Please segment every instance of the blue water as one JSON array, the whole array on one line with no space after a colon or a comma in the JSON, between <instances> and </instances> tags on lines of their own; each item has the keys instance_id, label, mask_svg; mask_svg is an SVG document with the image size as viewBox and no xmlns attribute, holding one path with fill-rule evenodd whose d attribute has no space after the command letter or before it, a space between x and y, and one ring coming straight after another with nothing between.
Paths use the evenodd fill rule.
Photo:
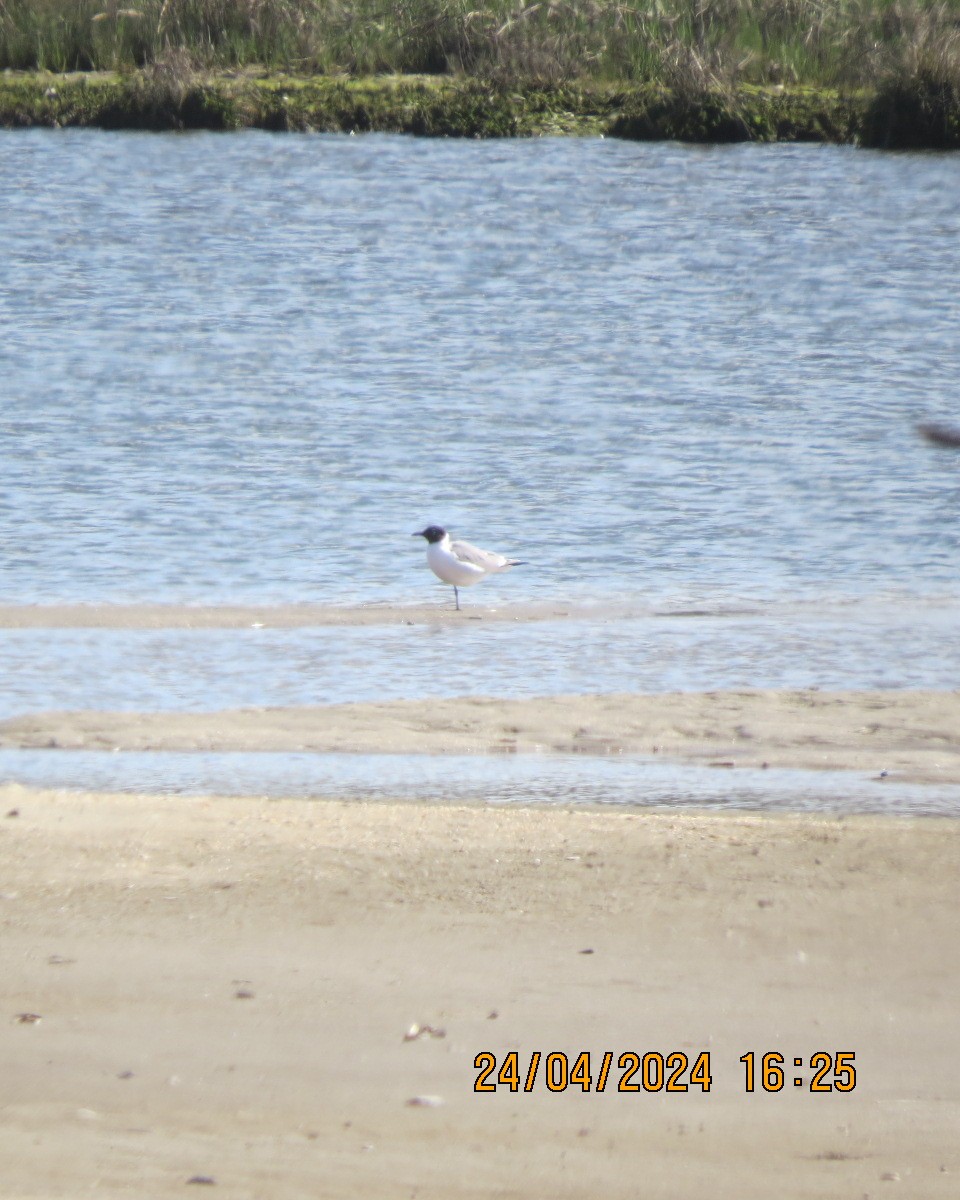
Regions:
<instances>
[{"instance_id":1,"label":"blue water","mask_svg":"<svg viewBox=\"0 0 960 1200\"><path fill-rule=\"evenodd\" d=\"M842 816L858 813L956 817L960 811L960 785L914 784L863 772L744 768L728 769L706 765L681 765L629 755L605 757L578 755L343 755L258 753L45 751L0 749L0 779L14 778L27 785L115 792L277 796L310 800L323 798L454 803L626 806L637 809L678 808L810 812Z\"/></svg>"},{"instance_id":2,"label":"blue water","mask_svg":"<svg viewBox=\"0 0 960 1200\"><path fill-rule=\"evenodd\" d=\"M241 707L331 704L464 696L533 697L556 693L709 691L719 688L953 688L960 677L960 645L953 606L926 607L920 615L908 604L824 606L812 604L693 616L659 613L630 617L587 617L514 624L470 619L454 625L403 621L384 626L222 630L0 629L0 718L48 710L203 711Z\"/></svg>"},{"instance_id":3,"label":"blue water","mask_svg":"<svg viewBox=\"0 0 960 1200\"><path fill-rule=\"evenodd\" d=\"M548 597L686 599L955 594L960 456L925 445L912 429L920 417L960 418L960 204L960 166L952 156L875 154L828 146L691 148L584 139L481 143L259 134L165 136L79 131L0 133L0 379L0 600L81 600L412 602L433 594L412 532L432 520L534 564L483 587L492 602Z\"/></svg>"},{"instance_id":4,"label":"blue water","mask_svg":"<svg viewBox=\"0 0 960 1200\"><path fill-rule=\"evenodd\" d=\"M463 596L474 613L533 602L594 606L595 616L519 624L219 631L0 630L0 714L58 708L184 709L457 695L810 686L952 688L960 670L960 452L931 447L914 430L924 418L960 423L960 164L954 156L876 154L836 147L686 147L587 140L463 143L380 136L174 135L35 130L0 133L0 603L449 604L411 533L430 521L530 563Z\"/></svg>"}]
</instances>

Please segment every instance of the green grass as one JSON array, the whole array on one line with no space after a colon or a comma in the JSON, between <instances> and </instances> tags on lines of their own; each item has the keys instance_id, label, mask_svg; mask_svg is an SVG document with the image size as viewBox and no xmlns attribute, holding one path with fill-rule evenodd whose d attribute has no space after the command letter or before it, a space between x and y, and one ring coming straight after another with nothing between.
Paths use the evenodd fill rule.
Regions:
<instances>
[{"instance_id":1,"label":"green grass","mask_svg":"<svg viewBox=\"0 0 960 1200\"><path fill-rule=\"evenodd\" d=\"M845 98L868 97L860 137L874 145L960 146L960 0L637 0L636 4L607 0L500 0L479 6L463 0L159 0L0 0L0 71L113 72L129 78L125 93L145 114L175 115L184 105L200 119L231 121L240 100L222 92L214 103L207 81L213 76L251 78L258 73L338 80L382 75L432 77L477 84L476 96L508 96L511 90L624 88L635 98L620 115L635 137L664 126L663 104L673 105L666 127L689 133L712 129L717 137L767 136L772 110L744 101L748 88L782 89L791 96L809 87ZM469 110L479 102L467 86L456 91ZM494 123L510 128L517 115L504 109ZM798 120L802 135L814 136L807 111ZM846 120L834 112L817 119L816 126ZM648 100L657 87L667 99Z\"/></svg>"},{"instance_id":2,"label":"green grass","mask_svg":"<svg viewBox=\"0 0 960 1200\"><path fill-rule=\"evenodd\" d=\"M653 85L620 87L604 84L497 87L465 76L385 76L363 79L241 75L186 78L151 69L136 73L51 75L27 74L0 77L0 125L88 126L166 130L187 128L397 132L427 136L480 137L523 137L563 134L694 141L795 140L850 142L857 140L867 108L866 99L848 100L833 91L746 88L728 96L709 92L699 97Z\"/></svg>"},{"instance_id":3,"label":"green grass","mask_svg":"<svg viewBox=\"0 0 960 1200\"><path fill-rule=\"evenodd\" d=\"M220 70L258 65L272 70L332 74L465 74L480 77L558 82L579 79L669 83L679 70L726 83L789 84L854 87L874 85L884 73L910 62L924 46L956 47L960 25L960 0L640 0L634 4L609 0L503 0L477 5L461 0L153 0L0 0L0 69L66 71L131 70L186 53L197 68Z\"/></svg>"}]
</instances>

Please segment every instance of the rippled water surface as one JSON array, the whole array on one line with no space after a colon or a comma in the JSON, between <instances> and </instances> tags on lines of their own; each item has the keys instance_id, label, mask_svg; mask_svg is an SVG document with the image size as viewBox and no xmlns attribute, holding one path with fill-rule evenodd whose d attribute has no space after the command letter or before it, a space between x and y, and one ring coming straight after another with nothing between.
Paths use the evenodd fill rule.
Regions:
<instances>
[{"instance_id":1,"label":"rippled water surface","mask_svg":"<svg viewBox=\"0 0 960 1200\"><path fill-rule=\"evenodd\" d=\"M308 799L334 798L495 804L616 805L642 809L695 807L722 810L798 811L840 815L863 813L956 817L960 811L960 785L916 785L855 772L738 768L732 771L703 765L676 764L626 755L601 758L579 755L330 755L316 754L45 751L0 749L0 776L36 786L158 793L279 796Z\"/></svg>"},{"instance_id":2,"label":"rippled water surface","mask_svg":"<svg viewBox=\"0 0 960 1200\"><path fill-rule=\"evenodd\" d=\"M533 568L486 587L503 600L555 594L727 597L954 589L958 562L959 457L919 442L912 423L923 416L960 417L960 204L960 163L948 155L883 155L822 146L698 148L579 139L477 143L259 134L164 136L80 131L0 133L0 320L3 600L417 600L430 588L409 532L432 520L533 562Z\"/></svg>"},{"instance_id":3,"label":"rippled water surface","mask_svg":"<svg viewBox=\"0 0 960 1200\"><path fill-rule=\"evenodd\" d=\"M953 688L960 677L960 646L952 607L870 606L783 606L757 611L680 616L660 613L624 618L602 617L512 624L469 619L458 625L400 622L389 626L226 630L0 629L0 660L7 668L0 700L0 718L52 709L161 710L197 711L250 706L308 705L477 695L525 698L557 693L704 691L720 688Z\"/></svg>"},{"instance_id":4,"label":"rippled water surface","mask_svg":"<svg viewBox=\"0 0 960 1200\"><path fill-rule=\"evenodd\" d=\"M431 521L530 562L464 596L470 604L633 604L635 617L517 625L148 633L69 630L0 632L0 692L4 714L54 707L190 708L449 695L779 686L955 687L959 672L960 452L930 447L914 431L922 418L960 422L960 163L954 156L877 154L826 146L700 148L577 139L478 143L260 134L166 136L72 131L0 132L0 603L447 603L410 533Z\"/></svg>"}]
</instances>

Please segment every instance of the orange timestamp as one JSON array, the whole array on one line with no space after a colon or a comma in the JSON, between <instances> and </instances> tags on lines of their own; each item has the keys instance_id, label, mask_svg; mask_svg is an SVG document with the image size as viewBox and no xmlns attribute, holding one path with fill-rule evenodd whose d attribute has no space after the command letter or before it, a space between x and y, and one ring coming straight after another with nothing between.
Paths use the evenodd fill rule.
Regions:
<instances>
[{"instance_id":1,"label":"orange timestamp","mask_svg":"<svg viewBox=\"0 0 960 1200\"><path fill-rule=\"evenodd\" d=\"M793 1068L803 1071L808 1067L812 1073L809 1078L800 1073L793 1075L783 1053L770 1050L759 1056L751 1050L738 1059L744 1066L746 1093L755 1092L758 1083L764 1092L780 1093L788 1081L796 1088L807 1088L811 1093L852 1092L856 1086L855 1053L850 1051L829 1052L819 1049L806 1060L803 1056L792 1057Z\"/></svg>"},{"instance_id":2,"label":"orange timestamp","mask_svg":"<svg viewBox=\"0 0 960 1200\"><path fill-rule=\"evenodd\" d=\"M475 1055L474 1066L478 1073L473 1090L478 1093L491 1093L503 1088L513 1092L531 1093L539 1085L554 1093L578 1088L583 1092L604 1092L608 1089L624 1093L653 1092L684 1093L695 1087L709 1093L711 1087L710 1052L702 1051L693 1058L680 1050L664 1053L657 1051L625 1051L615 1058L613 1051L605 1051L594 1058L588 1050L571 1056L559 1051L548 1052L534 1051L522 1061L517 1050L506 1053L499 1062L496 1055L488 1050Z\"/></svg>"},{"instance_id":3,"label":"orange timestamp","mask_svg":"<svg viewBox=\"0 0 960 1200\"><path fill-rule=\"evenodd\" d=\"M686 1093L698 1089L706 1095L713 1086L710 1051L693 1052L625 1051L615 1056L613 1050L594 1055L588 1050L572 1055L559 1051L534 1051L521 1059L519 1051L510 1051L499 1058L491 1051L480 1051L473 1060L477 1074L472 1089L477 1093L494 1093L501 1089L516 1093L530 1093L539 1087L554 1093L577 1089L585 1093L612 1091L624 1093ZM781 1092L788 1083L815 1093L850 1093L857 1083L854 1052L818 1050L807 1057L786 1056L778 1051L748 1052L739 1057L744 1069L744 1092Z\"/></svg>"}]
</instances>

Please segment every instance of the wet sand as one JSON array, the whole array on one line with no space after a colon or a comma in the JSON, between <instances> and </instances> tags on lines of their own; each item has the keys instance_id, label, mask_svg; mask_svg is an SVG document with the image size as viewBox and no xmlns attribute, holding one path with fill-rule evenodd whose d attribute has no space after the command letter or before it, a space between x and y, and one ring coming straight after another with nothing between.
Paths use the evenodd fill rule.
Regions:
<instances>
[{"instance_id":1,"label":"wet sand","mask_svg":"<svg viewBox=\"0 0 960 1200\"><path fill-rule=\"evenodd\" d=\"M44 793L8 785L0 790L0 918L3 922L2 1029L4 1078L0 1157L4 1197L181 1196L199 1179L229 1197L683 1197L955 1197L960 1176L958 1045L960 824L938 820L638 813ZM474 1093L476 1054L517 1051L524 1075L534 1051L592 1054L592 1090ZM603 1053L710 1053L711 1091L621 1093L616 1066L602 1095L594 1090ZM855 1053L856 1087L851 1093L810 1093L812 1054ZM789 1081L780 1093L746 1092L741 1054L783 1052Z\"/></svg>"},{"instance_id":2,"label":"wet sand","mask_svg":"<svg viewBox=\"0 0 960 1200\"><path fill-rule=\"evenodd\" d=\"M479 698L236 710L207 713L132 713L74 712L30 714L0 722L0 746L24 748L187 751L239 751L468 754L543 752L656 755L681 761L812 769L849 769L887 775L891 781L960 783L960 692L839 691L756 691L650 695L554 696L523 700Z\"/></svg>"},{"instance_id":3,"label":"wet sand","mask_svg":"<svg viewBox=\"0 0 960 1200\"><path fill-rule=\"evenodd\" d=\"M622 606L587 606L547 604L513 604L495 608L464 594L461 611L456 611L451 589L435 589L436 599L428 603L411 605L379 604L350 605L296 604L273 605L105 604L0 605L0 629L88 628L135 629L234 629L256 627L283 629L333 626L338 627L380 626L394 624L453 624L474 621L521 623L598 615L613 617L631 616L631 610Z\"/></svg>"}]
</instances>

